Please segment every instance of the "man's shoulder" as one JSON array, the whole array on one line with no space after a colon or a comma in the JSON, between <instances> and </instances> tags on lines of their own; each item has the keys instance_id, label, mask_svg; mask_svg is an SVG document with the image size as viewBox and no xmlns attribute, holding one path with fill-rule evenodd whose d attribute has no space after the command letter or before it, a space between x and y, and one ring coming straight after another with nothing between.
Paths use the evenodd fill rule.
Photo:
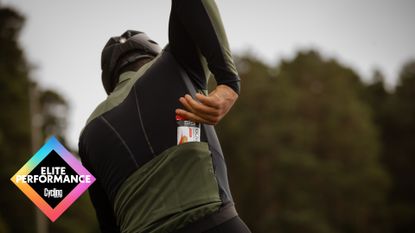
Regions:
<instances>
[{"instance_id":1,"label":"man's shoulder","mask_svg":"<svg viewBox=\"0 0 415 233\"><path fill-rule=\"evenodd\" d=\"M129 71L121 75L120 79L124 80L115 89L105 100L100 103L90 115L87 120L86 125L87 125L93 120L106 112L110 111L111 109L115 107L123 101L130 91L134 82L135 81L136 81L138 75L137 72Z\"/></svg>"},{"instance_id":2,"label":"man's shoulder","mask_svg":"<svg viewBox=\"0 0 415 233\"><path fill-rule=\"evenodd\" d=\"M82 130L81 131L80 136L82 136L85 131L85 130L87 127L91 122L92 121L97 118L101 115L108 111L110 108L110 103L107 99L103 101L93 110L93 111L89 116Z\"/></svg>"},{"instance_id":3,"label":"man's shoulder","mask_svg":"<svg viewBox=\"0 0 415 233\"><path fill-rule=\"evenodd\" d=\"M111 107L111 103L112 102L108 101L108 97L107 99L101 102L93 111L88 118L86 122L85 126L89 124L91 121L108 111Z\"/></svg>"},{"instance_id":4,"label":"man's shoulder","mask_svg":"<svg viewBox=\"0 0 415 233\"><path fill-rule=\"evenodd\" d=\"M120 79L124 81L118 86L115 89L105 100L100 103L90 115L87 120L85 126L81 132L81 136L87 126L95 119L122 103L131 91L134 84L152 65L165 51L161 52L156 58L144 65L136 72L132 71L128 71L121 75Z\"/></svg>"},{"instance_id":5,"label":"man's shoulder","mask_svg":"<svg viewBox=\"0 0 415 233\"><path fill-rule=\"evenodd\" d=\"M124 101L127 96L131 90L133 85L137 79L141 76L142 72L138 72L128 71L121 75L121 79L124 79L120 85L116 87L114 91L104 100L98 105L90 115L87 120L83 130L82 130L81 134L85 129L93 120L106 113L110 111Z\"/></svg>"}]
</instances>

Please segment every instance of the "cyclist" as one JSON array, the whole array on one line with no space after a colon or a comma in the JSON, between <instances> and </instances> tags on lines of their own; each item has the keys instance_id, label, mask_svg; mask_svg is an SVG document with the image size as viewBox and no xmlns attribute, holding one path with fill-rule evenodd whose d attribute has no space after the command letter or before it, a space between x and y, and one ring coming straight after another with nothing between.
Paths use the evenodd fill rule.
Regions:
<instances>
[{"instance_id":1,"label":"cyclist","mask_svg":"<svg viewBox=\"0 0 415 233\"><path fill-rule=\"evenodd\" d=\"M173 0L169 19L169 43L162 49L143 32L129 30L120 36L111 38L105 46L102 53L102 81L108 96L95 110L88 119L79 139L79 154L84 165L98 180L90 187L89 192L102 232L242 232L251 232L237 214L229 187L224 157L212 125L217 124L227 113L238 97L240 88L240 80L236 71L220 16L214 0ZM176 120L177 115L194 122L203 123L200 142L193 142L177 145ZM207 81L211 71L218 85L211 93L207 94ZM191 96L185 79L188 79L199 93Z\"/></svg>"}]
</instances>

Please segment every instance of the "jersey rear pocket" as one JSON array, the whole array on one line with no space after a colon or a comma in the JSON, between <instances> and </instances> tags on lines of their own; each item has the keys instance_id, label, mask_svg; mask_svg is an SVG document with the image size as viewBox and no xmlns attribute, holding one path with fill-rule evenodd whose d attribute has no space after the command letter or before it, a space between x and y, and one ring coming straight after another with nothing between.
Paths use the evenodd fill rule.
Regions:
<instances>
[{"instance_id":1,"label":"jersey rear pocket","mask_svg":"<svg viewBox=\"0 0 415 233\"><path fill-rule=\"evenodd\" d=\"M137 170L124 182L117 193L114 204L117 220L122 232L168 232L180 228L189 223L217 211L222 203L220 198L218 184L214 172L211 155L207 143L203 142L191 142L171 147Z\"/></svg>"}]
</instances>

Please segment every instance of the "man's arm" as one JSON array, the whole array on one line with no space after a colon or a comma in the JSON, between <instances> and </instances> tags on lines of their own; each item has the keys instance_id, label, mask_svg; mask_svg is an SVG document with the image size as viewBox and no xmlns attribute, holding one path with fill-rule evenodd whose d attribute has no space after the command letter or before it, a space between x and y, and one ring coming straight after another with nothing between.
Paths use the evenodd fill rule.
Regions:
<instances>
[{"instance_id":1,"label":"man's arm","mask_svg":"<svg viewBox=\"0 0 415 233\"><path fill-rule=\"evenodd\" d=\"M207 68L213 73L218 85L216 89L207 96L197 95L198 102L194 100L189 96L180 98L180 102L185 106L186 110L178 109L177 113L189 119L199 122L211 124L216 124L229 110L237 99L240 87L239 84L240 81L232 58L224 28L216 5L214 0L173 0L169 26L169 34L170 46L173 54L176 58L186 70L189 75L199 88L206 89L206 77L208 74Z\"/></svg>"}]
</instances>

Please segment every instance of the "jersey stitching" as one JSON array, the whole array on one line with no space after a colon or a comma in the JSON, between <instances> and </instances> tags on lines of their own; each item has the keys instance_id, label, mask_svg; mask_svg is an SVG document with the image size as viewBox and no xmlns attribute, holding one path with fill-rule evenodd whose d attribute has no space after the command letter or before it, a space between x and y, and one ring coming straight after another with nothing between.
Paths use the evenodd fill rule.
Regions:
<instances>
[{"instance_id":1,"label":"jersey stitching","mask_svg":"<svg viewBox=\"0 0 415 233\"><path fill-rule=\"evenodd\" d=\"M128 152L131 158L136 166L136 167L140 167L139 166L137 162L134 157L132 152L128 146L125 141L117 131L110 123L107 119L104 118L104 116L100 116L100 117L104 122L104 123L108 125L108 126L116 135L122 143Z\"/></svg>"},{"instance_id":2,"label":"jersey stitching","mask_svg":"<svg viewBox=\"0 0 415 233\"><path fill-rule=\"evenodd\" d=\"M142 118L140 107L138 99L136 90L136 86L134 84L133 89L134 87L134 91L136 106L137 110L141 126L142 130L143 133L149 148L151 153L152 153L153 157L154 157L155 154L152 146L149 139L146 131L144 127L144 124Z\"/></svg>"}]
</instances>

